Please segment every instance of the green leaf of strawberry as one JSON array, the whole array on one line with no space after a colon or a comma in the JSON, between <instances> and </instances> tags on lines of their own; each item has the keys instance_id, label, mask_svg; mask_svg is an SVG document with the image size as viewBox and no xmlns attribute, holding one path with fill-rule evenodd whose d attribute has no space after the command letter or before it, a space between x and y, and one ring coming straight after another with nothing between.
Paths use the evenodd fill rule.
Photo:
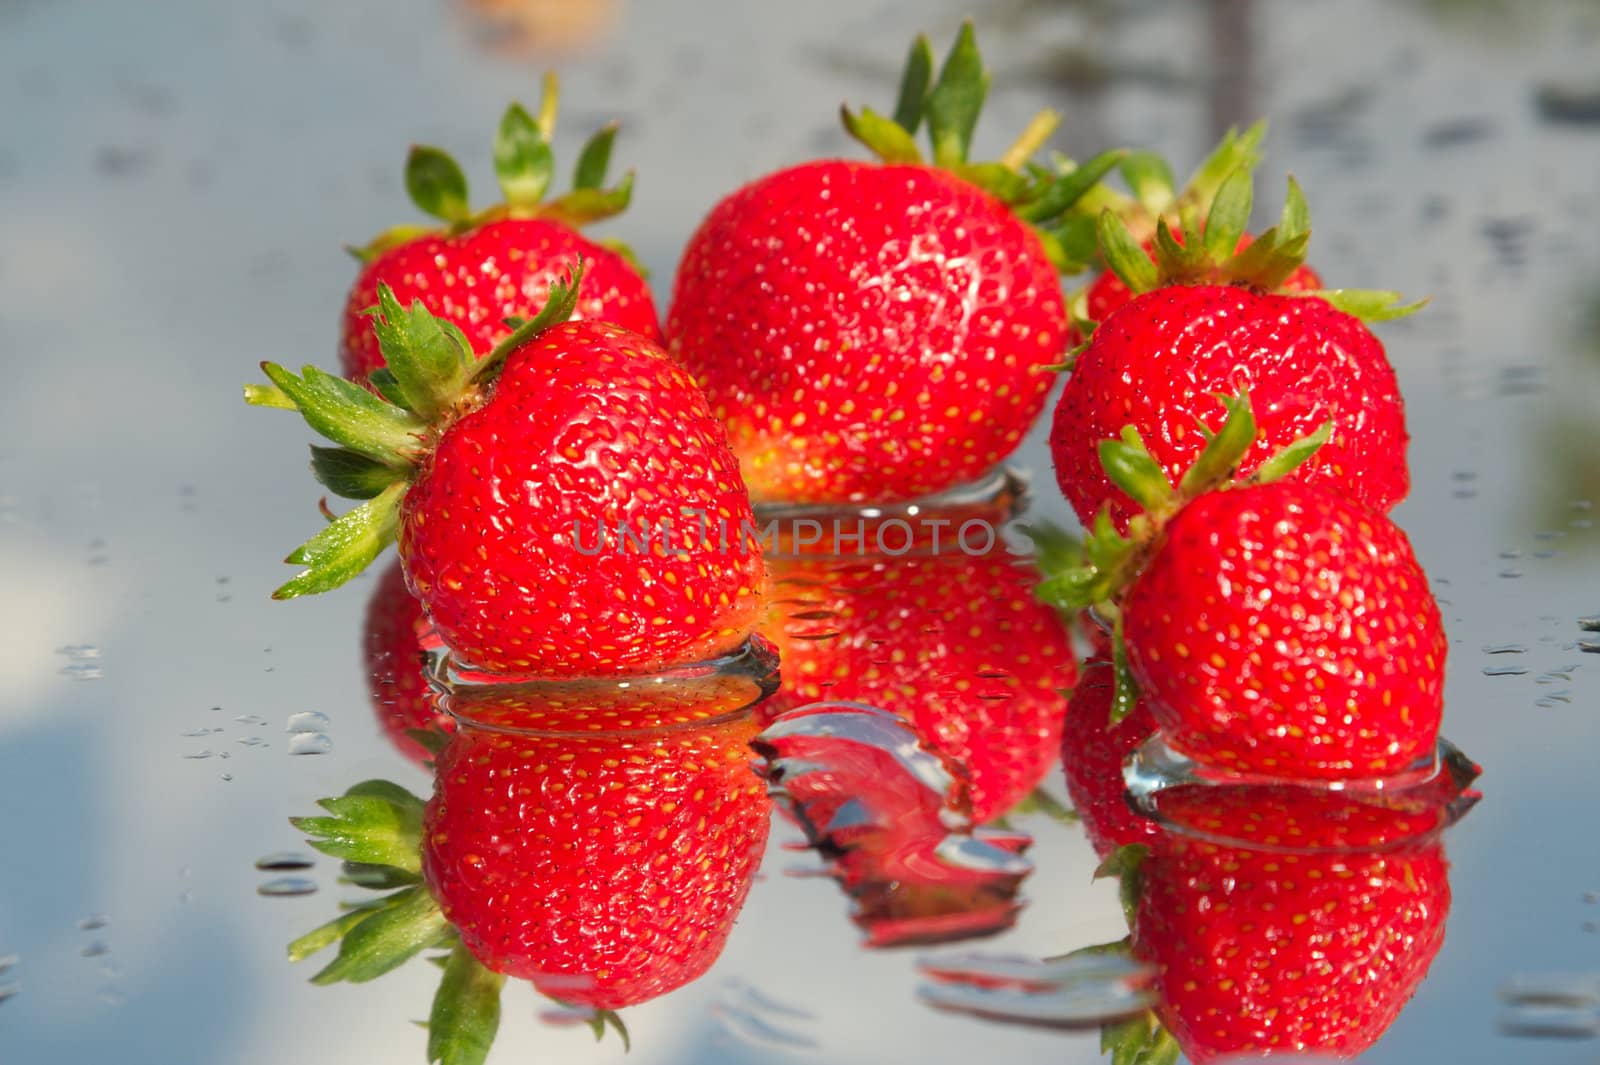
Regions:
<instances>
[{"instance_id":1,"label":"green leaf of strawberry","mask_svg":"<svg viewBox=\"0 0 1600 1065\"><path fill-rule=\"evenodd\" d=\"M286 599L328 591L345 583L366 568L395 539L399 503L406 490L406 481L397 481L372 498L331 522L287 557L288 563L308 566L305 570L273 592L273 599Z\"/></svg>"},{"instance_id":2,"label":"green leaf of strawberry","mask_svg":"<svg viewBox=\"0 0 1600 1065\"><path fill-rule=\"evenodd\" d=\"M507 205L513 209L535 207L543 198L554 173L554 156L543 132L533 117L519 103L512 103L505 112L496 135L494 150L495 171Z\"/></svg>"},{"instance_id":3,"label":"green leaf of strawberry","mask_svg":"<svg viewBox=\"0 0 1600 1065\"><path fill-rule=\"evenodd\" d=\"M978 51L972 23L968 20L963 25L926 100L925 112L934 148L934 162L941 167L953 168L967 162L973 132L987 93L989 78Z\"/></svg>"},{"instance_id":4,"label":"green leaf of strawberry","mask_svg":"<svg viewBox=\"0 0 1600 1065\"><path fill-rule=\"evenodd\" d=\"M373 498L404 477L404 471L346 448L326 448L313 445L311 467L317 480L336 494L346 498L364 500Z\"/></svg>"},{"instance_id":5,"label":"green leaf of strawberry","mask_svg":"<svg viewBox=\"0 0 1600 1065\"><path fill-rule=\"evenodd\" d=\"M354 983L369 982L395 969L423 950L447 943L455 933L427 889L419 885L398 892L392 905L376 911L349 929L342 937L338 957L311 979L314 984L323 985L344 981Z\"/></svg>"},{"instance_id":6,"label":"green leaf of strawberry","mask_svg":"<svg viewBox=\"0 0 1600 1065\"><path fill-rule=\"evenodd\" d=\"M464 172L449 154L437 148L418 145L411 149L405 165L405 184L412 199L423 212L451 224L466 222L470 216L467 181Z\"/></svg>"},{"instance_id":7,"label":"green leaf of strawberry","mask_svg":"<svg viewBox=\"0 0 1600 1065\"><path fill-rule=\"evenodd\" d=\"M293 818L290 823L312 837L311 846L327 855L366 864L390 866L412 873L420 872L419 848L421 839L423 803L399 787L379 781L357 786L339 797L324 799L317 803L332 816Z\"/></svg>"},{"instance_id":8,"label":"green leaf of strawberry","mask_svg":"<svg viewBox=\"0 0 1600 1065\"><path fill-rule=\"evenodd\" d=\"M612 122L602 127L589 140L582 149L575 167L573 182L574 189L598 189L604 185L617 132L619 128L618 123Z\"/></svg>"},{"instance_id":9,"label":"green leaf of strawberry","mask_svg":"<svg viewBox=\"0 0 1600 1065\"><path fill-rule=\"evenodd\" d=\"M442 977L434 998L428 1024L427 1061L432 1065L483 1065L498 1031L501 1009L501 991L506 978L489 970L458 942L444 962Z\"/></svg>"},{"instance_id":10,"label":"green leaf of strawberry","mask_svg":"<svg viewBox=\"0 0 1600 1065\"><path fill-rule=\"evenodd\" d=\"M919 34L912 44L903 72L894 113L894 121L909 134L914 135L921 123L924 114L929 85L932 77L934 60L931 44L925 34Z\"/></svg>"}]
</instances>

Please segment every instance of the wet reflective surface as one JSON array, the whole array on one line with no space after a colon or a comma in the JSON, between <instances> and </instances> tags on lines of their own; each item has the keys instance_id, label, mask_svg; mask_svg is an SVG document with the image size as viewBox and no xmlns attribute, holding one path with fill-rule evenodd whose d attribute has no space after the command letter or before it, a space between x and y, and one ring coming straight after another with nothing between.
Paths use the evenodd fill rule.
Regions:
<instances>
[{"instance_id":1,"label":"wet reflective surface","mask_svg":"<svg viewBox=\"0 0 1600 1065\"><path fill-rule=\"evenodd\" d=\"M361 626L381 570L339 595L283 605L265 597L288 573L277 561L318 520L298 422L241 409L237 389L262 358L333 366L339 313L354 268L338 248L412 216L398 179L407 143L441 142L475 167L506 99L534 97L543 63L562 70L568 104L558 147L571 154L586 129L620 116L617 164L640 169L635 208L605 232L628 238L665 292L681 244L707 206L738 182L809 155L849 151L834 119L840 98L886 104L905 40L918 27L946 40L964 11L953 4L601 5L561 21L555 4L0 3L0 350L11 384L0 396L0 567L13 609L0 652L0 782L9 858L0 868L0 1061L420 1061L435 969L419 962L367 986L312 987L284 949L358 891L286 821L363 779L389 778L422 795L431 785L373 714ZM978 140L992 150L1042 104L1067 114L1055 144L1080 159L1116 142L1150 145L1189 165L1227 124L1269 116L1267 177L1292 168L1314 207L1316 267L1334 284L1381 286L1434 299L1417 317L1380 328L1408 402L1413 493L1397 511L1442 600L1451 644L1444 733L1483 767L1483 801L1448 836L1449 921L1426 980L1362 1060L1566 1063L1593 1059L1595 1027L1600 950L1600 849L1593 844L1596 665L1596 424L1600 417L1600 266L1585 208L1600 160L1593 8L1581 3L1014 3L990 5L978 21L997 85ZM1031 835L1009 929L973 943L874 951L855 920L864 902L821 871L806 832L782 816L727 945L705 977L627 1011L634 1061L1102 1060L1088 1014L1140 1005L1148 973L1135 963L1050 961L1128 932L1085 831L1034 806L996 830ZM621 1060L620 1040L595 1041L579 1016L517 987L507 992L495 1059ZM1036 512L1065 522L1038 426L1017 461L1034 474ZM974 1017L1032 1008L1043 1024L997 1024ZM1069 782L1050 766L1041 787L1063 803Z\"/></svg>"}]
</instances>

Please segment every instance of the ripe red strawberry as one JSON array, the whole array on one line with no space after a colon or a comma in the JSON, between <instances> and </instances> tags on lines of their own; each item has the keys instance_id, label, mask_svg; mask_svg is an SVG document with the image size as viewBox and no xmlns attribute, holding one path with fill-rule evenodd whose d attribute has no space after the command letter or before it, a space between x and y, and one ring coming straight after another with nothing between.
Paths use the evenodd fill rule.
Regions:
<instances>
[{"instance_id":1,"label":"ripe red strawberry","mask_svg":"<svg viewBox=\"0 0 1600 1065\"><path fill-rule=\"evenodd\" d=\"M908 721L933 749L966 770L974 822L981 823L1001 815L1034 789L1055 760L1059 747L1066 689L1077 679L1071 640L1060 615L1031 595L1038 572L1002 547L973 556L947 548L941 554L788 559L773 563L772 612L764 632L781 648L784 689L761 709L767 720L790 708L821 700L856 701L884 709Z\"/></svg>"},{"instance_id":2,"label":"ripe red strawberry","mask_svg":"<svg viewBox=\"0 0 1600 1065\"><path fill-rule=\"evenodd\" d=\"M1247 395L1231 400L1229 417L1175 488L1134 429L1099 447L1106 473L1148 512L1130 519L1127 537L1116 532L1106 505L1085 547L1085 565L1055 573L1041 592L1067 608L1116 599L1119 642L1169 746L1210 767L1277 777L1336 779L1391 777L1436 752L1446 642L1436 604L1404 534L1378 512L1326 489L1282 478L1315 453L1329 426L1266 460L1249 480L1223 489L1256 437Z\"/></svg>"},{"instance_id":3,"label":"ripe red strawberry","mask_svg":"<svg viewBox=\"0 0 1600 1065\"><path fill-rule=\"evenodd\" d=\"M386 400L308 366L301 377L264 363L276 387L248 390L251 402L300 408L311 425L344 447L314 450L314 471L336 493L367 499L289 557L309 567L274 594L281 598L328 590L364 567L397 535L409 583L443 642L467 668L497 673L565 677L652 670L721 653L741 643L758 619L763 572L758 547L743 533L751 520L747 497L721 426L688 375L649 341L610 324L563 321L573 302L573 288L559 285L547 309L479 361L460 335L416 304L407 312L384 289L379 331L389 365L371 378ZM696 511L733 530L725 543L696 526Z\"/></svg>"},{"instance_id":4,"label":"ripe red strawberry","mask_svg":"<svg viewBox=\"0 0 1600 1065\"><path fill-rule=\"evenodd\" d=\"M369 695L382 732L401 753L419 765L432 759L430 751L411 734L420 731L450 732L455 720L437 707L437 697L428 684L424 669L425 653L419 642L419 633L426 625L422 605L406 587L404 570L397 560L386 568L378 580L366 612L363 636L363 652Z\"/></svg>"},{"instance_id":5,"label":"ripe red strawberry","mask_svg":"<svg viewBox=\"0 0 1600 1065\"><path fill-rule=\"evenodd\" d=\"M1303 293L1300 272L1310 228L1305 203L1293 181L1281 223L1251 242L1242 238L1251 203L1250 175L1242 168L1221 184L1204 226L1188 226L1182 240L1158 222L1154 263L1111 212L1101 215L1101 239L1107 262L1125 285L1138 295L1104 318L1075 358L1054 414L1050 444L1058 482L1082 522L1088 523L1108 500L1120 529L1136 510L1104 475L1095 455L1098 443L1132 425L1170 477L1190 467L1206 441L1200 429L1218 410L1215 395L1251 391L1261 440L1241 461L1246 474L1268 455L1331 418L1334 439L1295 475L1310 482L1323 483L1387 512L1410 488L1404 453L1408 439L1398 384L1382 345L1356 314L1373 321L1410 312L1414 307L1396 307L1396 294L1383 292Z\"/></svg>"},{"instance_id":6,"label":"ripe red strawberry","mask_svg":"<svg viewBox=\"0 0 1600 1065\"><path fill-rule=\"evenodd\" d=\"M1123 769L1124 760L1157 730L1148 705L1141 699L1121 720L1113 720L1115 686L1112 662L1102 659L1085 662L1067 708L1062 738L1061 760L1070 799L1097 854L1103 858L1122 846L1147 841L1159 832L1158 824L1135 813L1126 802Z\"/></svg>"},{"instance_id":7,"label":"ripe red strawberry","mask_svg":"<svg viewBox=\"0 0 1600 1065\"><path fill-rule=\"evenodd\" d=\"M1221 845L1171 834L1159 838L1138 870L1140 885L1134 940L1134 953L1161 966L1159 1016L1192 1062L1205 1063L1224 1056L1310 1053L1350 1058L1367 1050L1393 1022L1418 987L1442 944L1450 897L1445 856L1438 840L1389 844L1381 827L1320 819L1316 809L1287 802L1216 808L1213 819L1229 836L1250 835L1250 825L1266 825L1277 838L1302 841L1296 850Z\"/></svg>"},{"instance_id":8,"label":"ripe red strawberry","mask_svg":"<svg viewBox=\"0 0 1600 1065\"><path fill-rule=\"evenodd\" d=\"M527 980L554 998L602 1009L616 1009L656 997L701 976L719 954L751 884L766 843L770 806L762 783L751 770L754 719L741 711L760 694L748 676L684 678L638 689L578 683L550 693L487 691L451 702L462 728L439 757L435 793L426 813L422 871L432 892L469 951L491 970Z\"/></svg>"},{"instance_id":9,"label":"ripe red strawberry","mask_svg":"<svg viewBox=\"0 0 1600 1065\"><path fill-rule=\"evenodd\" d=\"M476 213L470 210L465 175L450 156L436 148L414 147L407 161L406 185L418 207L445 224L439 229L405 225L389 231L356 253L364 264L346 300L339 355L346 375L360 380L385 362L367 315L378 303L379 285L387 284L404 306L420 298L440 317L463 330L474 352L488 352L511 331L507 318L532 318L549 298L551 288L584 260L587 282L573 316L610 322L658 341L662 340L652 294L625 247L590 240L579 233L579 227L624 211L631 196L632 173L613 188L602 188L616 128L610 124L594 136L580 157L571 194L544 203L553 163L549 144L556 116L556 86L553 76L546 78L546 98L537 120L515 103L506 111L495 143L495 165L506 202Z\"/></svg>"},{"instance_id":10,"label":"ripe red strawberry","mask_svg":"<svg viewBox=\"0 0 1600 1065\"><path fill-rule=\"evenodd\" d=\"M941 491L978 476L1012 452L1036 417L1053 382L1041 369L1061 360L1069 326L1056 272L1070 260L1061 223L1069 206L1117 160L1111 152L1064 176L1022 166L1054 128L1054 114L1040 116L1000 163L968 164L968 145L988 81L968 24L930 91L931 59L925 37L913 48L895 117L844 112L847 129L880 156L881 162L814 161L760 178L718 203L691 239L678 270L667 327L670 350L692 370L722 417L756 500L818 502L901 500ZM932 166L923 160L912 137L926 115L934 146Z\"/></svg>"},{"instance_id":11,"label":"ripe red strawberry","mask_svg":"<svg viewBox=\"0 0 1600 1065\"><path fill-rule=\"evenodd\" d=\"M649 683L598 680L456 687L445 699L460 726L440 755L433 799L427 804L391 783L371 780L320 804L329 816L294 819L316 849L345 860L355 882L394 892L357 907L289 945L296 962L336 943L340 954L312 979L319 984L371 981L432 947L449 949L429 1024L429 1060L454 1065L481 1065L495 1036L504 978L520 978L566 1005L592 1008L594 1026L622 1024L611 1011L664 994L703 974L717 958L750 887L766 841L770 804L751 766L752 704L776 688L776 659L765 645L755 644L711 668L700 666L652 676Z\"/></svg>"},{"instance_id":12,"label":"ripe red strawberry","mask_svg":"<svg viewBox=\"0 0 1600 1065\"><path fill-rule=\"evenodd\" d=\"M1170 744L1196 759L1223 768L1295 777L1358 778L1390 776L1433 754L1437 745L1447 644L1438 608L1405 534L1380 514L1330 491L1288 481L1207 495L1189 504L1167 526L1146 568L1128 590L1124 606L1129 661Z\"/></svg>"}]
</instances>

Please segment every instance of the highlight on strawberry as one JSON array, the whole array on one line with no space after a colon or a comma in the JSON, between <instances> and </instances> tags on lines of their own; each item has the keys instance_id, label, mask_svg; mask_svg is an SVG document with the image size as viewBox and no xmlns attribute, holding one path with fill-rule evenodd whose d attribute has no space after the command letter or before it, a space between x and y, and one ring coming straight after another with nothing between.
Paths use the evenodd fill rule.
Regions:
<instances>
[{"instance_id":1,"label":"highlight on strawberry","mask_svg":"<svg viewBox=\"0 0 1600 1065\"><path fill-rule=\"evenodd\" d=\"M494 165L504 201L476 211L470 205L466 176L452 157L436 147L412 146L405 165L405 185L415 205L436 224L395 226L352 252L363 264L346 300L341 329L340 362L346 375L359 381L385 364L385 355L368 322L368 310L379 302L379 287L386 284L403 306L422 298L438 317L460 329L476 352L488 352L511 331L507 318L532 318L551 297L551 289L583 260L588 281L572 312L576 318L610 322L660 342L661 334L652 293L629 248L620 242L589 239L580 229L622 213L630 203L633 181L631 170L616 185L605 185L617 124L603 126L584 146L575 165L571 191L552 199L545 198L554 177L553 138L558 108L558 82L553 74L545 76L543 101L534 115L515 102L505 111L494 142Z\"/></svg>"},{"instance_id":2,"label":"highlight on strawberry","mask_svg":"<svg viewBox=\"0 0 1600 1065\"><path fill-rule=\"evenodd\" d=\"M480 359L461 330L415 301L407 308L382 286L373 324L388 365L368 377L375 392L308 366L299 375L271 362L262 365L272 384L245 387L250 404L299 410L311 427L340 446L312 448L312 472L331 492L361 501L288 556L304 570L277 590L277 599L323 592L345 583L397 540L408 583L446 647L469 669L518 676L568 677L655 670L726 653L744 641L760 617L763 574L759 545L741 532L752 526L748 497L722 426L687 373L648 339L603 322L568 321L578 297L582 266L553 288L550 302ZM693 515L734 531L730 537L708 537Z\"/></svg>"},{"instance_id":3,"label":"highlight on strawberry","mask_svg":"<svg viewBox=\"0 0 1600 1065\"><path fill-rule=\"evenodd\" d=\"M1058 484L1085 525L1108 500L1119 528L1136 512L1136 502L1103 474L1096 444L1132 424L1167 475L1176 478L1198 457L1207 437L1194 429L1215 410L1211 394L1251 391L1261 440L1241 459L1244 472L1328 419L1336 428L1333 438L1295 477L1341 492L1383 513L1409 492L1404 407L1393 367L1368 322L1400 317L1422 305L1401 305L1395 292L1307 289L1301 271L1310 235L1309 211L1292 178L1280 222L1251 241L1244 238L1253 200L1249 169L1241 166L1221 182L1203 220L1191 209L1177 232L1158 217L1152 252L1148 253L1109 207L1100 216L1101 249L1108 267L1135 295L1098 324L1067 364L1069 374L1053 415L1050 447Z\"/></svg>"},{"instance_id":4,"label":"highlight on strawberry","mask_svg":"<svg viewBox=\"0 0 1600 1065\"><path fill-rule=\"evenodd\" d=\"M1216 432L1199 428L1207 443L1195 462L1174 486L1133 425L1098 447L1107 476L1144 509L1119 533L1108 502L1096 517L1079 566L1058 570L1041 582L1040 594L1066 608L1094 607L1114 617L1118 716L1132 708L1136 683L1169 746L1197 762L1228 771L1280 778L1340 781L1381 779L1405 773L1437 755L1447 645L1438 608L1404 533L1384 516L1347 497L1286 477L1328 439L1330 424L1281 450L1241 480L1234 476L1256 436L1249 394L1227 400L1228 418Z\"/></svg>"},{"instance_id":5,"label":"highlight on strawberry","mask_svg":"<svg viewBox=\"0 0 1600 1065\"><path fill-rule=\"evenodd\" d=\"M337 945L338 955L312 978L315 984L371 981L428 951L443 968L428 1024L428 1061L454 1065L481 1065L496 1037L505 980L519 980L568 1007L589 1011L598 1033L622 1023L614 1012L665 994L701 976L719 956L751 885L767 839L770 803L752 768L753 706L776 687L776 658L758 642L717 663L658 674L647 685L620 678L455 687L442 702L458 723L454 735L439 738L433 798L427 802L386 781L367 781L320 803L325 815L292 819L316 849L345 861L353 881L388 893L366 901L289 945L295 962Z\"/></svg>"},{"instance_id":6,"label":"highlight on strawberry","mask_svg":"<svg viewBox=\"0 0 1600 1065\"><path fill-rule=\"evenodd\" d=\"M1054 112L1040 113L997 161L971 160L973 134L990 81L967 23L937 73L928 40L918 37L908 59L893 114L843 109L845 128L878 157L874 162L820 159L759 178L716 204L688 243L676 277L666 332L669 348L695 375L726 424L757 502L888 502L935 494L978 477L1009 455L1035 420L1053 383L1043 369L1062 360L1070 330L1057 273L1081 268L1093 251L1094 220L1073 206L1117 162L1120 152L1106 152L1080 167L1065 159L1050 167L1031 161L1058 123ZM926 125L932 157L925 158L914 137Z\"/></svg>"}]
</instances>

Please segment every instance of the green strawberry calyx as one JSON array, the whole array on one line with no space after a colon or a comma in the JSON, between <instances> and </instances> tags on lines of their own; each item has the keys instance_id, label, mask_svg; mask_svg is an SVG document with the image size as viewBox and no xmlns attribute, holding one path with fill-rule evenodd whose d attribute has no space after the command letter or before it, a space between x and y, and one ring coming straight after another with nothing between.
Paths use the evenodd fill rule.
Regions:
<instances>
[{"instance_id":1,"label":"green strawberry calyx","mask_svg":"<svg viewBox=\"0 0 1600 1065\"><path fill-rule=\"evenodd\" d=\"M1423 307L1427 300L1406 304L1397 292L1378 290L1343 290L1289 291L1279 288L1304 264L1311 233L1310 215L1302 190L1291 175L1279 222L1240 249L1253 207L1253 180L1249 166L1238 166L1218 184L1202 221L1196 201L1179 200L1179 228L1175 231L1165 213L1156 217L1152 247L1148 251L1113 207L1102 208L1097 223L1100 252L1107 266L1136 295L1172 284L1233 284L1291 295L1320 298L1368 323L1403 317Z\"/></svg>"},{"instance_id":2,"label":"green strawberry calyx","mask_svg":"<svg viewBox=\"0 0 1600 1065\"><path fill-rule=\"evenodd\" d=\"M1324 422L1317 430L1288 444L1265 460L1248 477L1237 477L1238 466L1258 435L1247 389L1232 396L1218 395L1227 413L1221 428L1215 431L1201 425L1207 444L1175 486L1144 444L1136 427L1126 426L1119 437L1099 443L1100 463L1110 481L1143 509L1128 522L1127 533L1120 532L1113 521L1109 502L1102 506L1087 531L1077 564L1041 566L1046 574L1035 591L1038 597L1062 610L1094 609L1113 623L1112 644L1116 683L1111 722L1120 721L1132 708L1137 696L1123 637L1123 616L1117 604L1123 591L1134 582L1158 548L1163 527L1190 502L1210 492L1268 483L1281 479L1309 460L1332 436L1333 422Z\"/></svg>"},{"instance_id":3,"label":"green strawberry calyx","mask_svg":"<svg viewBox=\"0 0 1600 1065\"><path fill-rule=\"evenodd\" d=\"M545 199L554 175L554 155L551 146L558 111L559 85L555 74L545 74L542 101L537 114L531 114L519 103L510 103L501 120L494 143L494 166L504 200L479 212L471 209L466 174L452 156L437 147L413 145L406 160L404 178L408 193L418 209L444 225L401 225L385 231L362 247L349 249L355 257L366 263L386 251L429 234L458 234L499 219L550 219L576 228L620 214L630 203L634 178L631 170L612 186L605 185L618 123L608 123L594 134L581 150L573 173L572 190L549 201ZM604 243L632 261L632 252L620 243L608 241Z\"/></svg>"},{"instance_id":4,"label":"green strawberry calyx","mask_svg":"<svg viewBox=\"0 0 1600 1065\"><path fill-rule=\"evenodd\" d=\"M404 308L386 285L379 285L379 305L370 312L386 366L368 375L374 391L307 365L299 375L273 362L260 364L271 385L246 384L243 397L251 405L300 411L309 426L339 447L312 447L311 469L316 479L335 494L362 502L334 519L285 559L306 568L272 594L281 600L334 589L365 569L396 537L400 501L440 434L460 417L485 403L509 355L551 328L571 318L585 266L581 259L564 281L553 285L546 305L535 318L521 322L489 354L479 359L460 328L431 314L419 300Z\"/></svg>"},{"instance_id":5,"label":"green strawberry calyx","mask_svg":"<svg viewBox=\"0 0 1600 1065\"><path fill-rule=\"evenodd\" d=\"M420 878L424 801L404 788L385 780L369 780L351 787L344 795L318 801L325 815L290 819L291 824L306 833L310 847L344 861L344 883L385 893L349 906L337 917L288 944L288 957L297 963L337 944L337 956L311 978L313 984L362 983L376 979L424 953L442 972L427 1023L427 1062L442 1065L484 1065L499 1027L504 976L489 969L467 950ZM617 1030L627 1046L630 1037L615 1011L594 1010L585 1018L600 1039L608 1026Z\"/></svg>"},{"instance_id":6,"label":"green strawberry calyx","mask_svg":"<svg viewBox=\"0 0 1600 1065\"><path fill-rule=\"evenodd\" d=\"M1058 113L1047 109L1037 114L998 161L974 162L969 159L973 135L988 89L991 75L984 67L971 21L966 21L936 76L932 48L926 35L918 35L909 52L892 117L864 107L857 111L843 105L841 115L845 130L887 164L928 165L915 137L925 122L930 137L932 165L955 174L999 198L1035 230L1053 264L1063 273L1076 273L1088 268L1096 256L1095 213L1077 208L1126 154L1122 149L1103 152L1081 165L1059 156L1050 167L1032 161L1061 121Z\"/></svg>"}]
</instances>

